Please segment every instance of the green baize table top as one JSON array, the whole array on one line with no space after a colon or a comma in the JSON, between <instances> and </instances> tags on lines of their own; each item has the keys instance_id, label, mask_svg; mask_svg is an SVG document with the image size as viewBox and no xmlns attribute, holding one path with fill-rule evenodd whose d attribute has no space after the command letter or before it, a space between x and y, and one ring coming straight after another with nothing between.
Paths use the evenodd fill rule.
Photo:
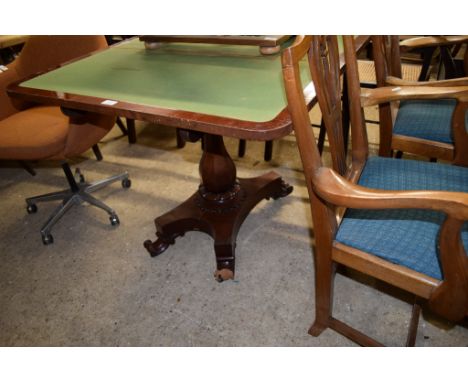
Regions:
<instances>
[{"instance_id":1,"label":"green baize table top","mask_svg":"<svg viewBox=\"0 0 468 382\"><path fill-rule=\"evenodd\" d=\"M283 84L280 54L265 56L260 54L258 47L208 44L168 44L153 50L146 49L143 42L133 39L24 82L19 86L112 100L175 110L180 110L256 122L264 122L272 120L285 108L287 103ZM311 86L310 74L305 61L302 67L302 82Z\"/></svg>"}]
</instances>

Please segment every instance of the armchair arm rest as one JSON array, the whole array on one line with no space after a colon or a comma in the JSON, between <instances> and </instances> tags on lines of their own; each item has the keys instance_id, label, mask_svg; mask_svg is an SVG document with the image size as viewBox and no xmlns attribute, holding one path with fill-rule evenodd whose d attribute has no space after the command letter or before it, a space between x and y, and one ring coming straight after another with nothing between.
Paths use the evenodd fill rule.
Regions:
<instances>
[{"instance_id":1,"label":"armchair arm rest","mask_svg":"<svg viewBox=\"0 0 468 382\"><path fill-rule=\"evenodd\" d=\"M452 217L461 220L468 220L468 193L439 191L391 191L366 188L355 184L348 181L329 168L320 167L314 175L314 189L317 194L326 201L337 206L342 206L350 208L371 209L397 209L401 208L422 209L427 209L441 211Z\"/></svg>"},{"instance_id":2,"label":"armchair arm rest","mask_svg":"<svg viewBox=\"0 0 468 382\"><path fill-rule=\"evenodd\" d=\"M16 69L16 65L11 64L6 66L6 71L0 70L0 88L4 91L6 91L7 86L11 83L20 79Z\"/></svg>"},{"instance_id":3,"label":"armchair arm rest","mask_svg":"<svg viewBox=\"0 0 468 382\"><path fill-rule=\"evenodd\" d=\"M431 36L419 37L411 38L400 41L400 46L402 50L409 51L414 49L434 46L449 45L453 45L468 42L468 36L460 35L462 36Z\"/></svg>"},{"instance_id":4,"label":"armchair arm rest","mask_svg":"<svg viewBox=\"0 0 468 382\"><path fill-rule=\"evenodd\" d=\"M10 98L7 93L7 89L8 85L14 82L19 80L19 76L16 68L15 61L6 67L9 68L5 71L0 71L0 120L1 120L17 112L20 107L21 103L16 100Z\"/></svg>"},{"instance_id":5,"label":"armchair arm rest","mask_svg":"<svg viewBox=\"0 0 468 382\"><path fill-rule=\"evenodd\" d=\"M457 321L462 319L468 311L468 259L466 255L461 237L461 231L464 221L468 220L468 193L435 191L386 191L366 188L352 183L341 177L331 169L322 167L313 174L314 191L324 200L335 205L353 208L372 209L397 209L401 208L426 209L445 212L447 216L440 230L439 238L437 239L440 249L439 259L442 266L443 280L429 296L429 304L432 310L450 320Z\"/></svg>"},{"instance_id":6,"label":"armchair arm rest","mask_svg":"<svg viewBox=\"0 0 468 382\"><path fill-rule=\"evenodd\" d=\"M435 86L399 86L395 87L382 87L374 89L361 89L361 102L362 106L370 106L382 103L410 99L444 99L451 98L456 99L459 101L468 101L468 86L439 87Z\"/></svg>"},{"instance_id":7,"label":"armchair arm rest","mask_svg":"<svg viewBox=\"0 0 468 382\"><path fill-rule=\"evenodd\" d=\"M427 81L409 81L397 77L389 76L386 79L386 84L390 86L426 86L441 87L464 86L468 86L468 77L464 77L447 80Z\"/></svg>"}]
</instances>

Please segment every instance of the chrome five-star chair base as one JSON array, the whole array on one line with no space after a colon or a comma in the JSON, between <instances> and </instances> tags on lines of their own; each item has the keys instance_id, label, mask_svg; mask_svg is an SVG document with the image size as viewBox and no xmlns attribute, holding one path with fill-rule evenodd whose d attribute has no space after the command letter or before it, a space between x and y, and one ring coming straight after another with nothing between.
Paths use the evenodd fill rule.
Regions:
<instances>
[{"instance_id":1,"label":"chrome five-star chair base","mask_svg":"<svg viewBox=\"0 0 468 382\"><path fill-rule=\"evenodd\" d=\"M102 180L91 183L85 182L84 177L77 168L75 174L79 179L78 183L75 179L67 162L63 162L62 166L69 184L71 188L60 191L37 196L26 199L28 213L33 213L37 212L37 208L36 203L48 201L61 200L62 202L55 210L41 229L42 241L45 246L54 242L51 233L52 228L59 220L73 205L77 205L86 202L102 209L109 214L109 219L112 225L119 225L119 219L115 211L104 203L90 194L112 183L121 180L123 188L130 188L131 182L127 172Z\"/></svg>"}]
</instances>

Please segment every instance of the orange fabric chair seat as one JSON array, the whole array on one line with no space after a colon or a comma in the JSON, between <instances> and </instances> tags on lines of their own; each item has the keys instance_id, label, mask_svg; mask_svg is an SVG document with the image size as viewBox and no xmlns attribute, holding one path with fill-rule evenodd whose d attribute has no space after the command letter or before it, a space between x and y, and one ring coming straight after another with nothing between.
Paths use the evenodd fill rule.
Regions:
<instances>
[{"instance_id":1,"label":"orange fabric chair seat","mask_svg":"<svg viewBox=\"0 0 468 382\"><path fill-rule=\"evenodd\" d=\"M10 159L33 160L46 159L59 156L64 150L65 145L69 129L69 118L63 114L58 107L50 106L39 106L22 111L12 115L0 121L0 159Z\"/></svg>"}]
</instances>

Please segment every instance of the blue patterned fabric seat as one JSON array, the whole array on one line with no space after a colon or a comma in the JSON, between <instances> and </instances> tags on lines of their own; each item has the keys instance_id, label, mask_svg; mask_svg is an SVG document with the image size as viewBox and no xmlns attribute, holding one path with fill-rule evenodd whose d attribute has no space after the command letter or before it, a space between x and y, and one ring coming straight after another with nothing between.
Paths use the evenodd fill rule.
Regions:
<instances>
[{"instance_id":1,"label":"blue patterned fabric seat","mask_svg":"<svg viewBox=\"0 0 468 382\"><path fill-rule=\"evenodd\" d=\"M427 210L406 209L392 210L366 210L348 209L337 232L336 241L377 256L393 263L404 266L437 279L442 279L442 273L438 258L438 233L445 216L442 212ZM468 168L463 167L411 160L403 160L379 157L370 157L357 184L370 188L390 190L431 190L468 192ZM462 239L466 251L468 247L468 223L464 224L462 232Z\"/></svg>"},{"instance_id":2,"label":"blue patterned fabric seat","mask_svg":"<svg viewBox=\"0 0 468 382\"><path fill-rule=\"evenodd\" d=\"M451 122L452 114L456 105L456 101L452 99L445 99L441 100L413 100L401 101L392 133L396 134L424 139L451 144L453 144L453 140L451 128ZM468 112L465 118L465 126L468 126Z\"/></svg>"}]
</instances>

